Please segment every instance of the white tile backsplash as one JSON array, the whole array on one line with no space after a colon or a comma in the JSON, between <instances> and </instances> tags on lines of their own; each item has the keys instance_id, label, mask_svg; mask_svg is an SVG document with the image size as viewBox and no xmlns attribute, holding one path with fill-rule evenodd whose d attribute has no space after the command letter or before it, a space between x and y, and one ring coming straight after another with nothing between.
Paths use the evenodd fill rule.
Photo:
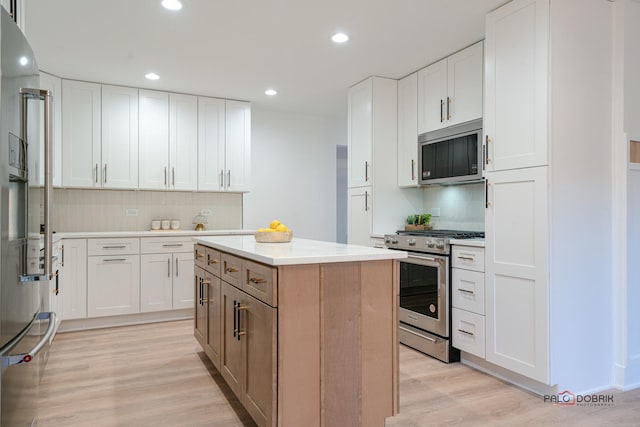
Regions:
<instances>
[{"instance_id":1,"label":"white tile backsplash","mask_svg":"<svg viewBox=\"0 0 640 427\"><path fill-rule=\"evenodd\" d=\"M213 212L209 217L205 229L239 229L243 227L242 212L242 194L234 193L211 193L189 192L147 191L92 190L70 189L54 189L53 228L58 231L141 231L150 229L152 219L178 219L181 223L181 229L193 229L192 221L194 216L199 215L202 209L209 209ZM126 216L127 209L138 209L138 216Z\"/></svg>"},{"instance_id":2,"label":"white tile backsplash","mask_svg":"<svg viewBox=\"0 0 640 427\"><path fill-rule=\"evenodd\" d=\"M440 208L440 217L431 217L431 223L435 229L451 229L475 231L484 231L485 201L484 188L484 184L480 183L473 184L446 186L434 186L424 188L424 212L427 213L431 212L431 208Z\"/></svg>"}]
</instances>

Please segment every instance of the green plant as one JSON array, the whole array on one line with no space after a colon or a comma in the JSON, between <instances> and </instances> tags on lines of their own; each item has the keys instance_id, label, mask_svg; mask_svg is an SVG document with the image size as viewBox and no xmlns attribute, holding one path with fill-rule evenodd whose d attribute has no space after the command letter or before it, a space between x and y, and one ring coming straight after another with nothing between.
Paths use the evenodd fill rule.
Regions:
<instances>
[{"instance_id":1,"label":"green plant","mask_svg":"<svg viewBox=\"0 0 640 427\"><path fill-rule=\"evenodd\" d=\"M430 221L431 215L432 214L416 214L414 215L409 215L406 219L406 223L412 225L428 225Z\"/></svg>"},{"instance_id":2,"label":"green plant","mask_svg":"<svg viewBox=\"0 0 640 427\"><path fill-rule=\"evenodd\" d=\"M428 214L423 214L419 215L419 219L418 222L419 224L428 225L430 221L431 215L430 213L426 213Z\"/></svg>"}]
</instances>

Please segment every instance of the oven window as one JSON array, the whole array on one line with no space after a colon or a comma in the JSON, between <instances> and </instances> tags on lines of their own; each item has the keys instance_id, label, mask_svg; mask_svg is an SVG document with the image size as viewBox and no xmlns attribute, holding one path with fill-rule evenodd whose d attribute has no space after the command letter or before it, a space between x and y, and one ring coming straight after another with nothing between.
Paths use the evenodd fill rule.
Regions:
<instances>
[{"instance_id":1,"label":"oven window","mask_svg":"<svg viewBox=\"0 0 640 427\"><path fill-rule=\"evenodd\" d=\"M428 266L404 262L400 262L400 307L437 319L439 315L438 294L438 268L433 266Z\"/></svg>"}]
</instances>

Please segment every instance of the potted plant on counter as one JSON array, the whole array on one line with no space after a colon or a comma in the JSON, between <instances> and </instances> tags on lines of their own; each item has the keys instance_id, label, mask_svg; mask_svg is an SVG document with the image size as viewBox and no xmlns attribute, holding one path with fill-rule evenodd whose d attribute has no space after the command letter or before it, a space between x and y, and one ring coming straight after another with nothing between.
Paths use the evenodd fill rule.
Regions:
<instances>
[{"instance_id":1,"label":"potted plant on counter","mask_svg":"<svg viewBox=\"0 0 640 427\"><path fill-rule=\"evenodd\" d=\"M429 222L430 222L431 214L426 214L421 214L409 215L406 220L405 230L427 230L432 228Z\"/></svg>"}]
</instances>

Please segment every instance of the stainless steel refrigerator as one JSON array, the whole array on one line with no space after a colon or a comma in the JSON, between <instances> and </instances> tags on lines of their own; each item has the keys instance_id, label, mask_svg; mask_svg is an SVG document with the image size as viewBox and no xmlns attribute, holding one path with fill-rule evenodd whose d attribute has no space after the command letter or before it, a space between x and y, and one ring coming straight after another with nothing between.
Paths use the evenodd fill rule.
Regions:
<instances>
[{"instance_id":1,"label":"stainless steel refrigerator","mask_svg":"<svg viewBox=\"0 0 640 427\"><path fill-rule=\"evenodd\" d=\"M0 12L0 60L1 72L0 95L0 292L0 351L2 362L0 377L0 426L32 426L37 420L37 403L42 359L39 355L51 342L55 333L55 313L43 312L43 298L48 297L48 281L56 277L51 272L51 254L52 236L50 210L52 195L51 134L52 100L50 92L39 89L39 70L32 51L25 37L4 8ZM29 153L39 148L41 131L44 137L44 186L29 180ZM36 237L35 241L43 241L42 259L43 271L27 271L27 244ZM39 113L43 103L44 115Z\"/></svg>"}]
</instances>

